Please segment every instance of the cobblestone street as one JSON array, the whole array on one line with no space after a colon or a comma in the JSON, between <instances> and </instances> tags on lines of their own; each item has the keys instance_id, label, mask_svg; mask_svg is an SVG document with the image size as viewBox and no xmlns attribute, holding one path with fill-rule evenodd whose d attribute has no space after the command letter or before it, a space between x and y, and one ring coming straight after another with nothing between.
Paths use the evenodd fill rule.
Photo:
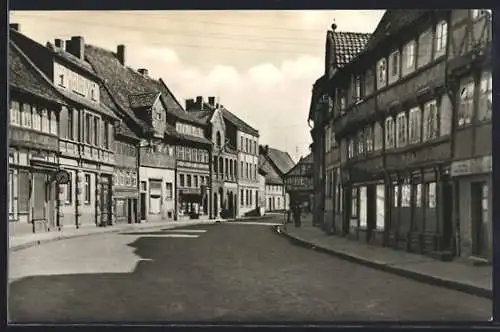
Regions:
<instances>
[{"instance_id":1,"label":"cobblestone street","mask_svg":"<svg viewBox=\"0 0 500 332\"><path fill-rule=\"evenodd\" d=\"M59 323L92 322L236 321L336 321L359 320L469 320L486 321L491 315L491 301L486 299L421 283L352 263L296 246L271 231L268 224L223 223L212 225L201 225L172 230L142 230L89 236L53 242L11 253L9 260L9 317L11 322L55 322Z\"/></svg>"}]
</instances>

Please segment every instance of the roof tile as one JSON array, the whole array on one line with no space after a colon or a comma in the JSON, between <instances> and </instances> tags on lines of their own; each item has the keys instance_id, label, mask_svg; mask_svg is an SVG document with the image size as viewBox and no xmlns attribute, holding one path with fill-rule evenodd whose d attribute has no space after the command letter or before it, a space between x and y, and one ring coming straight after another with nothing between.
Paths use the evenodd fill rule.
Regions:
<instances>
[{"instance_id":1,"label":"roof tile","mask_svg":"<svg viewBox=\"0 0 500 332\"><path fill-rule=\"evenodd\" d=\"M273 148L269 147L268 152L268 156L269 158L279 170L282 174L286 174L295 164L290 155L286 152Z\"/></svg>"},{"instance_id":2,"label":"roof tile","mask_svg":"<svg viewBox=\"0 0 500 332\"><path fill-rule=\"evenodd\" d=\"M342 32L333 32L333 38L335 50L335 59L336 65L340 68L347 64L364 49L371 35L372 34L366 33Z\"/></svg>"}]
</instances>

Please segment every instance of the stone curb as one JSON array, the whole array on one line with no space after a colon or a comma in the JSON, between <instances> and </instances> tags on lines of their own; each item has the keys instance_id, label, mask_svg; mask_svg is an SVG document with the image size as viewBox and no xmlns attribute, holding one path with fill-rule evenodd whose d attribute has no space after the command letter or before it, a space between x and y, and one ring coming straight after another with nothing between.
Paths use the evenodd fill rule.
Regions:
<instances>
[{"instance_id":1,"label":"stone curb","mask_svg":"<svg viewBox=\"0 0 500 332\"><path fill-rule=\"evenodd\" d=\"M376 269L425 283L462 292L473 295L490 299L494 298L492 290L467 284L454 280L444 279L434 276L404 269L399 267L393 266L383 262L372 261L354 254L338 251L313 244L296 236L290 235L279 226L272 226L272 230L278 234L287 238L293 243L313 250L331 255L349 261L370 267Z\"/></svg>"},{"instance_id":2,"label":"stone curb","mask_svg":"<svg viewBox=\"0 0 500 332\"><path fill-rule=\"evenodd\" d=\"M148 225L140 226L132 226L122 227L112 228L114 227L105 228L101 231L85 232L70 234L65 235L61 234L52 238L33 240L29 242L10 247L9 246L9 251L13 252L47 243L53 242L61 240L70 239L87 236L114 233L125 231L141 230L168 227L173 228L190 226L208 224L214 224L218 221L212 220L203 222L183 223L174 224L172 223Z\"/></svg>"}]
</instances>

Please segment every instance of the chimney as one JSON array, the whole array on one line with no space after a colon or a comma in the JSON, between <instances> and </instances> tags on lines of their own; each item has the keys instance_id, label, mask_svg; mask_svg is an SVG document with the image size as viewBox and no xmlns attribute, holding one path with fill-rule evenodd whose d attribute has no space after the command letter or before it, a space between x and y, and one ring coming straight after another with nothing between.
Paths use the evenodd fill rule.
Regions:
<instances>
[{"instance_id":1,"label":"chimney","mask_svg":"<svg viewBox=\"0 0 500 332\"><path fill-rule=\"evenodd\" d=\"M84 60L84 50L85 46L84 39L82 36L73 36L71 39L71 45L72 43L71 50L74 52L69 52L81 60Z\"/></svg>"},{"instance_id":2,"label":"chimney","mask_svg":"<svg viewBox=\"0 0 500 332\"><path fill-rule=\"evenodd\" d=\"M146 77L148 76L148 70L144 68L139 69L137 71L142 75Z\"/></svg>"},{"instance_id":3,"label":"chimney","mask_svg":"<svg viewBox=\"0 0 500 332\"><path fill-rule=\"evenodd\" d=\"M185 106L186 104L186 111L187 111L192 108L195 104L195 103L194 99L190 98L192 99L186 99Z\"/></svg>"},{"instance_id":4,"label":"chimney","mask_svg":"<svg viewBox=\"0 0 500 332\"><path fill-rule=\"evenodd\" d=\"M66 52L71 53L69 54L73 54L73 52L72 41L70 40L66 40L64 44L65 44L65 48Z\"/></svg>"},{"instance_id":5,"label":"chimney","mask_svg":"<svg viewBox=\"0 0 500 332\"><path fill-rule=\"evenodd\" d=\"M63 50L65 49L64 44L64 40L60 39L55 39L54 42L55 47L59 48Z\"/></svg>"},{"instance_id":6,"label":"chimney","mask_svg":"<svg viewBox=\"0 0 500 332\"><path fill-rule=\"evenodd\" d=\"M265 154L268 154L269 149L269 145L265 145Z\"/></svg>"},{"instance_id":7,"label":"chimney","mask_svg":"<svg viewBox=\"0 0 500 332\"><path fill-rule=\"evenodd\" d=\"M9 23L9 28L16 31L20 32L20 25L17 23L11 23L10 25Z\"/></svg>"},{"instance_id":8,"label":"chimney","mask_svg":"<svg viewBox=\"0 0 500 332\"><path fill-rule=\"evenodd\" d=\"M215 103L215 98L214 96L210 96L209 98L208 96L208 104L212 106L216 106Z\"/></svg>"},{"instance_id":9,"label":"chimney","mask_svg":"<svg viewBox=\"0 0 500 332\"><path fill-rule=\"evenodd\" d=\"M123 44L117 46L117 52L116 54L117 58L122 65L125 66L126 55L125 50L125 45L121 45Z\"/></svg>"},{"instance_id":10,"label":"chimney","mask_svg":"<svg viewBox=\"0 0 500 332\"><path fill-rule=\"evenodd\" d=\"M196 104L200 106L200 108L203 103L203 97L201 96L197 96L196 99Z\"/></svg>"}]
</instances>

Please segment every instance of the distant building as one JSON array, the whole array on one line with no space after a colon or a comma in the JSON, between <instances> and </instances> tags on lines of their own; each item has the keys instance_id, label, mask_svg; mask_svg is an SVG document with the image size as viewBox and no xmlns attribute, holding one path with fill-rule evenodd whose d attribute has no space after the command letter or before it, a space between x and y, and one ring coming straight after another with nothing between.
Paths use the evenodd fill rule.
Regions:
<instances>
[{"instance_id":1,"label":"distant building","mask_svg":"<svg viewBox=\"0 0 500 332\"><path fill-rule=\"evenodd\" d=\"M314 194L313 177L314 163L313 154L311 153L308 155L300 159L296 165L285 174L286 190L290 197L290 206L297 204L300 205L305 212L312 212L314 205Z\"/></svg>"}]
</instances>

